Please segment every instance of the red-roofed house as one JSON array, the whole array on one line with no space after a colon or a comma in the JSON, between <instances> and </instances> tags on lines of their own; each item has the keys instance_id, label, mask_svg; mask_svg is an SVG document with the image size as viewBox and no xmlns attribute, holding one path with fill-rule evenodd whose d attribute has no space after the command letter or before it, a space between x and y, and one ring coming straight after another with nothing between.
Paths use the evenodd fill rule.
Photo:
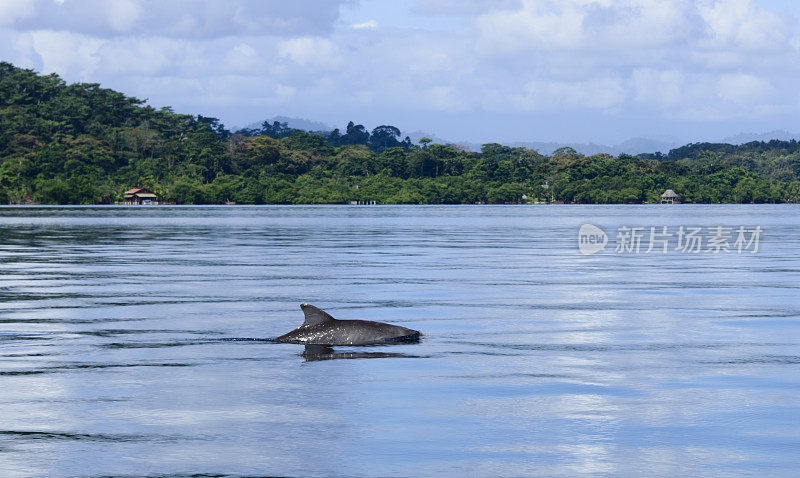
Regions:
<instances>
[{"instance_id":1,"label":"red-roofed house","mask_svg":"<svg viewBox=\"0 0 800 478\"><path fill-rule=\"evenodd\" d=\"M145 188L135 188L125 191L123 204L136 205L157 204L157 195L151 191Z\"/></svg>"}]
</instances>

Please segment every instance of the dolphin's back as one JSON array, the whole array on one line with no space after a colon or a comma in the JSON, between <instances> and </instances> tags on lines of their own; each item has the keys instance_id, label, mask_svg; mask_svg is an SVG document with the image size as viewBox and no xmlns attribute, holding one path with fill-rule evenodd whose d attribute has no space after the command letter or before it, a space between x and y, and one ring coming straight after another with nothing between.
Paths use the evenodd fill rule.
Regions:
<instances>
[{"instance_id":1,"label":"dolphin's back","mask_svg":"<svg viewBox=\"0 0 800 478\"><path fill-rule=\"evenodd\" d=\"M319 345L341 346L348 345L366 345L399 342L413 342L419 340L421 332L403 327L379 322L358 320L337 320L318 308L305 304L300 305L306 314L306 321L298 328L273 340L275 341Z\"/></svg>"}]
</instances>

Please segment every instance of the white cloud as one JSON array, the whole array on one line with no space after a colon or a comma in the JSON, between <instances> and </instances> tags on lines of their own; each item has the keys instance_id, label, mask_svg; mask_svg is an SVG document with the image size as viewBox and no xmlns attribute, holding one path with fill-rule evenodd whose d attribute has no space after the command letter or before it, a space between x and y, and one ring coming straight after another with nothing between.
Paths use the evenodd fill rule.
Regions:
<instances>
[{"instance_id":1,"label":"white cloud","mask_svg":"<svg viewBox=\"0 0 800 478\"><path fill-rule=\"evenodd\" d=\"M4 0L0 2L0 26L9 26L13 25L17 22L35 15L36 9L35 0Z\"/></svg>"},{"instance_id":2,"label":"white cloud","mask_svg":"<svg viewBox=\"0 0 800 478\"><path fill-rule=\"evenodd\" d=\"M427 15L446 15L469 16L479 14L498 9L506 9L519 8L521 3L520 0L493 0L489 2L482 0L417 0L412 10L417 13Z\"/></svg>"},{"instance_id":3,"label":"white cloud","mask_svg":"<svg viewBox=\"0 0 800 478\"><path fill-rule=\"evenodd\" d=\"M535 110L544 110L562 108L593 109L604 109L618 106L627 99L627 92L620 78L608 77L569 82L561 81L535 80L526 84L522 94L511 95L512 104L522 109Z\"/></svg>"},{"instance_id":4,"label":"white cloud","mask_svg":"<svg viewBox=\"0 0 800 478\"><path fill-rule=\"evenodd\" d=\"M501 10L479 16L476 21L479 38L478 47L481 52L488 55L512 55L540 49L566 49L578 46L583 40L583 33L582 25L586 12L572 6L568 2L558 5L548 2L526 2L525 7L520 10Z\"/></svg>"},{"instance_id":5,"label":"white cloud","mask_svg":"<svg viewBox=\"0 0 800 478\"><path fill-rule=\"evenodd\" d=\"M142 16L143 12L142 6L134 0L117 0L115 1L106 3L107 15L109 25L115 30L122 33L131 31Z\"/></svg>"},{"instance_id":6,"label":"white cloud","mask_svg":"<svg viewBox=\"0 0 800 478\"><path fill-rule=\"evenodd\" d=\"M268 66L271 62L267 60L265 53L272 49L262 48L262 43L254 40L247 40L234 45L224 54L224 59L220 62L227 73L234 72L239 74L260 75L269 75Z\"/></svg>"},{"instance_id":7,"label":"white cloud","mask_svg":"<svg viewBox=\"0 0 800 478\"><path fill-rule=\"evenodd\" d=\"M4 42L12 46L11 52L9 57L22 64L38 68L42 68L42 58L36 50L34 42L33 35L28 33L24 34L12 34L7 31L3 31L0 35L0 43Z\"/></svg>"},{"instance_id":8,"label":"white cloud","mask_svg":"<svg viewBox=\"0 0 800 478\"><path fill-rule=\"evenodd\" d=\"M623 108L627 104L636 104L668 116L680 116L700 111L703 118L714 119L743 117L756 110L771 111L770 101L776 101L773 85L762 77L765 71L791 71L794 76L800 74L797 33L791 18L760 7L750 0L524 0L519 5L484 12L475 18L476 48L483 60L495 70L506 70L505 80L509 90L516 88L518 92L504 95L498 85L493 94L496 102L510 96L522 107L533 110L563 107L592 109Z\"/></svg>"},{"instance_id":9,"label":"white cloud","mask_svg":"<svg viewBox=\"0 0 800 478\"><path fill-rule=\"evenodd\" d=\"M378 23L374 20L370 20L365 22L351 25L351 29L352 28L356 30L373 30L378 28Z\"/></svg>"},{"instance_id":10,"label":"white cloud","mask_svg":"<svg viewBox=\"0 0 800 478\"><path fill-rule=\"evenodd\" d=\"M790 39L791 20L776 13L756 6L752 0L701 0L698 9L707 29L708 36L704 39L710 47L734 47L748 51L782 50Z\"/></svg>"},{"instance_id":11,"label":"white cloud","mask_svg":"<svg viewBox=\"0 0 800 478\"><path fill-rule=\"evenodd\" d=\"M426 100L429 104L437 109L449 111L462 111L466 106L462 97L457 88L451 85L445 86L434 86L428 89L424 94Z\"/></svg>"},{"instance_id":12,"label":"white cloud","mask_svg":"<svg viewBox=\"0 0 800 478\"><path fill-rule=\"evenodd\" d=\"M796 37L793 33L793 19L759 7L751 0L524 0L518 8L494 10L477 16L475 20L478 50L486 56L560 53L567 55L576 53L581 56L600 55L613 55L640 62L656 54L655 60L663 60L664 54L672 51L693 52L698 49L708 62L715 54L736 53L740 61L747 61L741 54L769 51L785 51Z\"/></svg>"},{"instance_id":13,"label":"white cloud","mask_svg":"<svg viewBox=\"0 0 800 478\"><path fill-rule=\"evenodd\" d=\"M104 41L95 53L102 59L102 65L105 70L121 76L129 75L159 77L168 76L185 76L190 73L200 73L196 70L186 68L191 62L205 56L188 42L182 40L154 37L135 38L131 37L112 42Z\"/></svg>"},{"instance_id":14,"label":"white cloud","mask_svg":"<svg viewBox=\"0 0 800 478\"><path fill-rule=\"evenodd\" d=\"M669 107L678 105L683 101L687 100L685 93L685 78L683 73L675 69L669 70L659 70L648 68L637 68L632 72L631 79L632 86L636 101L645 104L654 104L660 107Z\"/></svg>"},{"instance_id":15,"label":"white cloud","mask_svg":"<svg viewBox=\"0 0 800 478\"><path fill-rule=\"evenodd\" d=\"M283 100L287 99L291 99L295 94L297 90L293 86L281 85L280 84L276 86L275 92L278 98Z\"/></svg>"},{"instance_id":16,"label":"white cloud","mask_svg":"<svg viewBox=\"0 0 800 478\"><path fill-rule=\"evenodd\" d=\"M280 56L289 58L298 65L322 68L333 68L337 66L341 63L337 46L330 40L322 38L310 37L302 37L283 41L278 44L278 51Z\"/></svg>"},{"instance_id":17,"label":"white cloud","mask_svg":"<svg viewBox=\"0 0 800 478\"><path fill-rule=\"evenodd\" d=\"M544 50L548 51L559 50L615 51L625 56L625 49L638 49L668 46L684 42L701 28L699 17L692 3L680 0L547 0L525 0L519 8L491 11L477 17L476 22L479 38L479 45L485 54L509 53L514 54Z\"/></svg>"},{"instance_id":18,"label":"white cloud","mask_svg":"<svg viewBox=\"0 0 800 478\"><path fill-rule=\"evenodd\" d=\"M64 75L75 77L84 81L95 81L94 76L98 69L100 62L97 52L103 41L67 32L37 31L31 33L33 48L41 59L42 63L42 70L46 72L58 72Z\"/></svg>"},{"instance_id":19,"label":"white cloud","mask_svg":"<svg viewBox=\"0 0 800 478\"><path fill-rule=\"evenodd\" d=\"M717 88L717 93L721 99L741 105L754 105L772 93L772 86L769 80L749 74L727 74L721 76L718 81Z\"/></svg>"},{"instance_id":20,"label":"white cloud","mask_svg":"<svg viewBox=\"0 0 800 478\"><path fill-rule=\"evenodd\" d=\"M48 29L66 31L92 36L109 37L132 34L142 34L183 38L220 38L233 35L253 34L260 35L266 34L286 36L330 33L339 14L339 5L346 0L306 0L291 2L280 0L227 0L223 2L214 0L88 0L55 2L51 0L1 0L0 5L0 25L10 26L20 30Z\"/></svg>"},{"instance_id":21,"label":"white cloud","mask_svg":"<svg viewBox=\"0 0 800 478\"><path fill-rule=\"evenodd\" d=\"M241 43L236 45L233 50L238 54L246 58L251 58L255 57L257 53L255 49L252 48L249 44L245 43Z\"/></svg>"},{"instance_id":22,"label":"white cloud","mask_svg":"<svg viewBox=\"0 0 800 478\"><path fill-rule=\"evenodd\" d=\"M601 49L606 48L623 51L630 49L648 49L669 47L683 44L702 29L700 20L690 2L670 0L623 0L600 6L596 5L586 8L588 13L583 23L583 28L587 33L585 37L586 46Z\"/></svg>"}]
</instances>

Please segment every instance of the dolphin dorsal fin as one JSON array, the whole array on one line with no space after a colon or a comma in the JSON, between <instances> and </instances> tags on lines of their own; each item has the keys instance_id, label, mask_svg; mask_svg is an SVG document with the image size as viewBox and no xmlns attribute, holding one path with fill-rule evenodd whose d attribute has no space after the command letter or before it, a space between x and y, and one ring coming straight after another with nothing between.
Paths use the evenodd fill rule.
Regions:
<instances>
[{"instance_id":1,"label":"dolphin dorsal fin","mask_svg":"<svg viewBox=\"0 0 800 478\"><path fill-rule=\"evenodd\" d=\"M305 320L302 326L311 326L335 320L334 318L324 311L312 305L306 303L302 303L301 308L305 315Z\"/></svg>"}]
</instances>

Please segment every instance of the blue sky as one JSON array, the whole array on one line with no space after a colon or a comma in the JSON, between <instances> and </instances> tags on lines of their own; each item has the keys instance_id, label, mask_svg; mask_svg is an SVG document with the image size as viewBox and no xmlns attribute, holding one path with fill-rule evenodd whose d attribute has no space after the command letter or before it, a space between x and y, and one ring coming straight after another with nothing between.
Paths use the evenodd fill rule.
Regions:
<instances>
[{"instance_id":1,"label":"blue sky","mask_svg":"<svg viewBox=\"0 0 800 478\"><path fill-rule=\"evenodd\" d=\"M413 0L405 2L374 0L227 0L3 0L0 4L0 51L4 60L45 73L56 72L69 81L92 81L147 100L154 106L170 105L178 111L219 117L229 128L280 115L308 118L341 127L350 119L370 127L391 123L406 131L423 130L456 141L563 141L613 143L633 137L665 138L681 142L715 140L741 132L763 132L778 129L800 132L800 2L775 0Z\"/></svg>"}]
</instances>

